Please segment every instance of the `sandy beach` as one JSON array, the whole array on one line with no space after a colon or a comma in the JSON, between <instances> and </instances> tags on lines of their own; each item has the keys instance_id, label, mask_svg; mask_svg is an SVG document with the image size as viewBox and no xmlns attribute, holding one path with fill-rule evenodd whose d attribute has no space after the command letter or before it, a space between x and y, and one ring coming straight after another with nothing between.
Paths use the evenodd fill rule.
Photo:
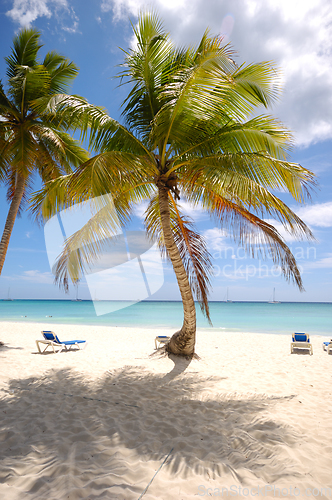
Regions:
<instances>
[{"instance_id":1,"label":"sandy beach","mask_svg":"<svg viewBox=\"0 0 332 500\"><path fill-rule=\"evenodd\" d=\"M0 498L8 500L77 499L160 500L207 498L284 498L305 497L332 498L332 357L322 350L323 336L311 336L314 355L290 354L291 335L271 335L198 330L196 351L201 359L190 362L153 357L155 335L172 335L173 331L136 328L122 328L2 322L0 339L6 344L0 350ZM53 329L61 340L85 339L89 342L85 350L40 355L34 341L41 338L41 329Z\"/></svg>"}]
</instances>

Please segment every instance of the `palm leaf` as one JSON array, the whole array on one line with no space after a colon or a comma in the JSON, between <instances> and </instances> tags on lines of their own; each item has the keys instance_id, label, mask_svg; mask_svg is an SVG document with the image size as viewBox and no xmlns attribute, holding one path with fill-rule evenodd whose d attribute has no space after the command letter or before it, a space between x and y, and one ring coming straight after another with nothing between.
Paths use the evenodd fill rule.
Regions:
<instances>
[{"instance_id":1,"label":"palm leaf","mask_svg":"<svg viewBox=\"0 0 332 500\"><path fill-rule=\"evenodd\" d=\"M71 61L55 52L52 51L47 54L43 62L43 65L47 70L51 78L50 93L55 94L65 93L68 89L68 87L76 77L79 71L77 66Z\"/></svg>"},{"instance_id":2,"label":"palm leaf","mask_svg":"<svg viewBox=\"0 0 332 500\"><path fill-rule=\"evenodd\" d=\"M12 54L5 58L7 65L7 77L10 79L16 76L17 66L33 68L37 64L36 59L39 50L42 46L39 42L40 32L34 28L27 28L22 30L14 37L13 44Z\"/></svg>"},{"instance_id":3,"label":"palm leaf","mask_svg":"<svg viewBox=\"0 0 332 500\"><path fill-rule=\"evenodd\" d=\"M263 258L272 257L273 262L280 267L285 277L288 281L292 281L299 287L300 291L304 290L300 272L297 266L296 261L291 251L274 226L266 222L242 207L219 195L211 195L209 200L211 204L210 209L214 216L218 220L221 229L227 230L229 235L249 253L254 258L261 257Z\"/></svg>"},{"instance_id":4,"label":"palm leaf","mask_svg":"<svg viewBox=\"0 0 332 500\"><path fill-rule=\"evenodd\" d=\"M96 263L101 253L105 250L109 250L109 242L122 232L122 225L129 219L131 206L123 198L118 198L118 203L114 203L113 197L105 195L94 199L89 202L92 207L92 213L95 212L88 221L82 228L66 239L63 250L57 259L53 267L52 271L55 275L55 282L68 291L69 281L69 277L74 284L81 278L84 273L89 272L90 266ZM75 205L71 208L75 211Z\"/></svg>"},{"instance_id":5,"label":"palm leaf","mask_svg":"<svg viewBox=\"0 0 332 500\"><path fill-rule=\"evenodd\" d=\"M274 206L278 211L282 206L279 202L275 205L276 198L270 190L289 191L294 199L300 202L306 201L310 196L309 188L314 184L313 173L297 164L276 159L265 153L251 153L229 154L209 156L202 159L193 159L186 162L185 166L179 167L181 183L187 186L186 190L194 189L196 182L198 187L207 184L212 188L237 201L245 204L256 209L263 207L268 209ZM176 166L172 170L177 171Z\"/></svg>"},{"instance_id":6,"label":"palm leaf","mask_svg":"<svg viewBox=\"0 0 332 500\"><path fill-rule=\"evenodd\" d=\"M115 151L98 155L82 164L74 173L46 183L45 187L36 193L31 200L31 209L35 217L46 220L60 210L71 206L77 203L110 193L115 198L123 199L123 203L137 203L150 197L153 190L153 170L148 163L144 163L134 155ZM119 212L122 208L117 204Z\"/></svg>"}]
</instances>

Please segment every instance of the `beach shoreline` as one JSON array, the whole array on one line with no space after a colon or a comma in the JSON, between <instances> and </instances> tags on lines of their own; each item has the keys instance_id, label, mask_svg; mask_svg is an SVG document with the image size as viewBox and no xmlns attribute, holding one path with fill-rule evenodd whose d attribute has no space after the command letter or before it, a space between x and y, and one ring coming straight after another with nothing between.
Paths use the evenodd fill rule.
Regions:
<instances>
[{"instance_id":1,"label":"beach shoreline","mask_svg":"<svg viewBox=\"0 0 332 500\"><path fill-rule=\"evenodd\" d=\"M240 498L244 496L275 497L276 487L284 490L283 498L292 498L298 489L303 494L310 491L318 498L332 498L331 367L332 357L322 350L322 335L311 336L314 355L290 354L291 335L242 333L198 329L196 351L200 358L191 362L154 356L154 336L174 334L173 329L48 324L44 323L1 322L1 339L6 345L0 349L0 441L0 497L7 500L30 499L137 499L144 493L144 500L163 500L220 497ZM39 355L35 341L41 338L41 328L54 330L61 340L81 339L89 341L86 350Z\"/></svg>"}]
</instances>

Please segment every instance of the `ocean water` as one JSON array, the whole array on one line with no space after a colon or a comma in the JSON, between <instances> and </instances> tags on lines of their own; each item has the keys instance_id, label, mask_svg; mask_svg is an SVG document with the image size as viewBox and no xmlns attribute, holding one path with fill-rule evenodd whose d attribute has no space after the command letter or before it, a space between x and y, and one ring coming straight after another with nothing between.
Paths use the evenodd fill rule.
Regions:
<instances>
[{"instance_id":1,"label":"ocean water","mask_svg":"<svg viewBox=\"0 0 332 500\"><path fill-rule=\"evenodd\" d=\"M177 329L181 326L183 317L182 306L181 302L140 302L108 314L96 316L92 301L48 300L14 300L12 301L0 301L0 321L10 321L37 322L48 327L58 323L110 326L122 326L156 328L169 327ZM289 334L295 331L313 334L332 336L332 303L278 303L274 304L258 302L210 302L210 312L213 328L223 330L238 332L253 332ZM211 327L197 305L197 327L207 329Z\"/></svg>"}]
</instances>

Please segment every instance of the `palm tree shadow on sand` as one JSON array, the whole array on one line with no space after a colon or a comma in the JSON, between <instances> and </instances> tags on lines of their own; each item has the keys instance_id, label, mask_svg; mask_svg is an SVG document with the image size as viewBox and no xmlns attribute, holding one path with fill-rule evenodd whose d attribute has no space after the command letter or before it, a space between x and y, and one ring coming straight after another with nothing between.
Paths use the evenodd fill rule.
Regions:
<instances>
[{"instance_id":1,"label":"palm tree shadow on sand","mask_svg":"<svg viewBox=\"0 0 332 500\"><path fill-rule=\"evenodd\" d=\"M0 354L5 351L14 349L17 350L22 350L25 348L21 347L15 347L10 345L6 343L4 343L0 341Z\"/></svg>"},{"instance_id":2,"label":"palm tree shadow on sand","mask_svg":"<svg viewBox=\"0 0 332 500\"><path fill-rule=\"evenodd\" d=\"M46 499L65 489L79 492L83 487L96 488L101 496L89 496L89 498L102 498L105 491L113 498L137 498L151 478L151 464L155 471L169 453L168 459L163 467L163 473L187 479L193 474L201 475L202 479L224 477L229 474L241 484L245 471L266 482L274 477L294 475L294 467L288 455L281 452L284 448L293 446L297 438L293 430L274 421L266 412L274 405L287 403L290 398L251 396L238 398L223 393L214 398L207 396L210 385L219 381L220 377L203 378L184 373L186 363L181 359L167 375L146 374L142 368L126 367L108 373L97 382L89 382L76 372L68 369L52 370L42 378L14 379L10 382L9 393L0 402L1 421L0 432L3 444L0 450L0 488L2 481L19 489L24 488L28 477L31 498ZM130 470L135 470L140 480L131 479Z\"/></svg>"}]
</instances>

